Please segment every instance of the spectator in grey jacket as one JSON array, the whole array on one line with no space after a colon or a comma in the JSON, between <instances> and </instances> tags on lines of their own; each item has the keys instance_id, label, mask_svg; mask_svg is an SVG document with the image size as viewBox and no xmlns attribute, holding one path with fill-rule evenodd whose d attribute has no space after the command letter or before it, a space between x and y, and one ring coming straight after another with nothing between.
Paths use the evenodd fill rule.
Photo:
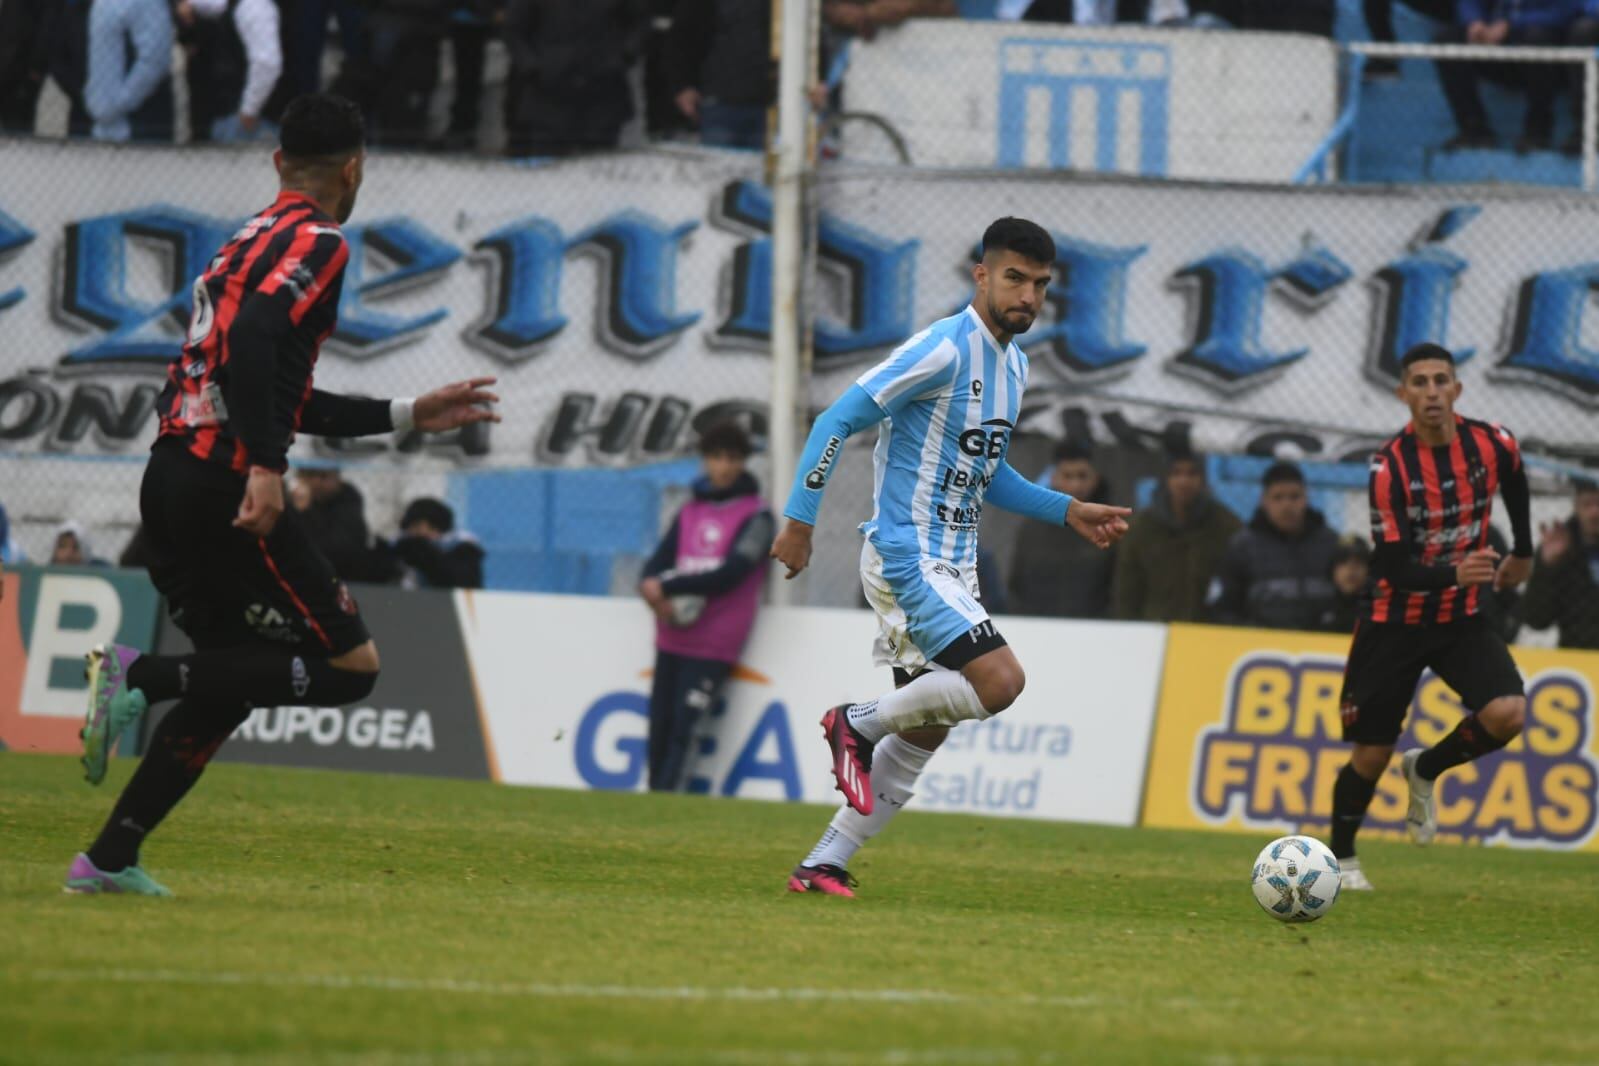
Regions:
<instances>
[{"instance_id":1,"label":"spectator in grey jacket","mask_svg":"<svg viewBox=\"0 0 1599 1066\"><path fill-rule=\"evenodd\" d=\"M170 72L174 33L173 19L166 0L94 0L88 11L88 57L84 99L95 139L113 141L173 139L173 111Z\"/></svg>"},{"instance_id":2,"label":"spectator in grey jacket","mask_svg":"<svg viewBox=\"0 0 1599 1066\"><path fill-rule=\"evenodd\" d=\"M0 0L0 131L26 133L34 132L37 103L50 62L50 0Z\"/></svg>"},{"instance_id":3,"label":"spectator in grey jacket","mask_svg":"<svg viewBox=\"0 0 1599 1066\"><path fill-rule=\"evenodd\" d=\"M1223 623L1285 629L1313 630L1320 627L1337 597L1331 578L1333 560L1339 546L1337 535L1328 527L1322 514L1309 506L1304 477L1298 465L1278 461L1263 474L1261 502L1249 524L1234 535L1220 563L1206 600L1211 619Z\"/></svg>"}]
</instances>

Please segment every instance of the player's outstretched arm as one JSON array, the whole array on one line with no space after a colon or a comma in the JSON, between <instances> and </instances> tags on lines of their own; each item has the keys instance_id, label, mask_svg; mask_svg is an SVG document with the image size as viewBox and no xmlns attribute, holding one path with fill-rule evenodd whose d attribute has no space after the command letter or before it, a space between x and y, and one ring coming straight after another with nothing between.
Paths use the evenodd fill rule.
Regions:
<instances>
[{"instance_id":1,"label":"player's outstretched arm","mask_svg":"<svg viewBox=\"0 0 1599 1066\"><path fill-rule=\"evenodd\" d=\"M815 526L823 492L840 456L844 441L853 434L882 421L888 414L859 384L852 386L830 407L817 418L808 436L784 511L787 520L774 542L769 555L786 566L785 579L792 579L806 568L811 554L811 536Z\"/></svg>"},{"instance_id":2,"label":"player's outstretched arm","mask_svg":"<svg viewBox=\"0 0 1599 1066\"><path fill-rule=\"evenodd\" d=\"M1001 462L985 498L1002 509L1057 525L1066 525L1100 548L1109 548L1128 530L1126 519L1131 513L1130 509L1086 502L1028 481L1007 462Z\"/></svg>"},{"instance_id":3,"label":"player's outstretched arm","mask_svg":"<svg viewBox=\"0 0 1599 1066\"><path fill-rule=\"evenodd\" d=\"M416 428L429 432L440 432L479 422L500 422L500 416L489 406L499 401L498 395L485 390L497 380L488 376L454 383L413 399L384 400L345 396L314 389L302 415L300 430L309 435L331 437L358 437Z\"/></svg>"}]
</instances>

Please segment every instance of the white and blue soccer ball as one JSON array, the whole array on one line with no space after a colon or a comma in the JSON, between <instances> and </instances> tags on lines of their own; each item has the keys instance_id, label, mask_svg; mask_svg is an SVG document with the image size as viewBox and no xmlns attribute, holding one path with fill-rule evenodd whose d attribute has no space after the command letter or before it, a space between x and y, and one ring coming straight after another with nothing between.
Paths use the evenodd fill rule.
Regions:
<instances>
[{"instance_id":1,"label":"white and blue soccer ball","mask_svg":"<svg viewBox=\"0 0 1599 1066\"><path fill-rule=\"evenodd\" d=\"M1274 840L1263 849L1255 860L1251 877L1251 887L1256 901L1267 914L1283 922L1307 922L1319 919L1331 910L1339 895L1341 873L1339 864L1329 847L1309 836L1293 835Z\"/></svg>"}]
</instances>

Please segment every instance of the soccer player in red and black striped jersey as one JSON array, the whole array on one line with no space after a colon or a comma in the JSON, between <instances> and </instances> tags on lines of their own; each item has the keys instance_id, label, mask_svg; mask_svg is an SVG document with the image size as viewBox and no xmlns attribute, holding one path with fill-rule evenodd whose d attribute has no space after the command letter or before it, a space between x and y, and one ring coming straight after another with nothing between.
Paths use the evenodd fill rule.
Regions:
<instances>
[{"instance_id":1,"label":"soccer player in red and black striped jersey","mask_svg":"<svg viewBox=\"0 0 1599 1066\"><path fill-rule=\"evenodd\" d=\"M140 511L151 555L150 575L196 650L188 656L158 656L120 645L99 647L89 654L89 708L83 733L85 777L96 785L105 775L110 745L150 704L177 699L151 735L144 757L93 845L73 861L65 886L71 891L169 894L138 866L140 844L195 783L209 760L253 707L289 704L344 705L371 693L379 670L379 656L351 597L284 501L286 454L296 433L347 438L407 429L444 430L497 418L489 378L456 383L414 399L372 400L317 391L312 377L321 343L333 332L348 250L340 225L352 212L364 172L363 124L355 104L327 94L293 100L283 116L280 149L273 158L282 183L279 197L226 242L194 285L194 307L186 342L159 400L160 429L141 486Z\"/></svg>"},{"instance_id":2,"label":"soccer player in red and black striped jersey","mask_svg":"<svg viewBox=\"0 0 1599 1066\"><path fill-rule=\"evenodd\" d=\"M1407 831L1419 844L1431 843L1437 828L1433 789L1439 774L1502 748L1521 732L1526 706L1523 681L1499 632L1481 612L1490 590L1518 586L1530 573L1532 550L1528 484L1516 438L1502 426L1457 415L1453 409L1461 391L1452 353L1436 344L1421 344L1404 353L1397 395L1410 409L1413 421L1372 457L1369 485L1373 542L1372 583L1352 640L1342 691L1343 736L1355 746L1332 791L1332 847L1342 866L1344 888L1371 888L1356 856L1354 840L1380 777L1391 759L1422 672L1429 667L1457 692L1467 713L1452 732L1429 749L1406 751L1401 762L1409 791ZM1494 493L1502 495L1513 531L1511 555L1503 560L1487 545Z\"/></svg>"}]
</instances>

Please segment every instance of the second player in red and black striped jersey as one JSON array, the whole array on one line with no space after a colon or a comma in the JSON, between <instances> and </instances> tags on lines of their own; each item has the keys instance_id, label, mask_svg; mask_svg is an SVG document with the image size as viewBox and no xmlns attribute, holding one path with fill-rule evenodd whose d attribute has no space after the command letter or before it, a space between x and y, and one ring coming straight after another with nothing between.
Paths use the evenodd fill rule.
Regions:
<instances>
[{"instance_id":1,"label":"second player in red and black striped jersey","mask_svg":"<svg viewBox=\"0 0 1599 1066\"><path fill-rule=\"evenodd\" d=\"M193 313L181 357L169 367L167 384L158 401L161 438L180 437L192 454L243 474L251 465L282 472L290 442L302 426L312 433L334 408L351 401L313 390L312 380L320 346L334 330L348 247L337 222L305 194L285 190L269 208L246 223L214 257L205 273L195 280Z\"/></svg>"},{"instance_id":2,"label":"second player in red and black striped jersey","mask_svg":"<svg viewBox=\"0 0 1599 1066\"><path fill-rule=\"evenodd\" d=\"M1494 493L1503 494L1511 523L1515 556L1531 555L1529 489L1518 443L1510 431L1496 424L1454 415L1455 432L1447 444L1432 446L1419 440L1413 423L1381 447L1371 461L1369 488L1373 544L1373 579L1364 616L1372 622L1417 625L1446 624L1476 615L1482 607L1483 585L1459 586L1455 569L1471 552L1487 548Z\"/></svg>"}]
</instances>

